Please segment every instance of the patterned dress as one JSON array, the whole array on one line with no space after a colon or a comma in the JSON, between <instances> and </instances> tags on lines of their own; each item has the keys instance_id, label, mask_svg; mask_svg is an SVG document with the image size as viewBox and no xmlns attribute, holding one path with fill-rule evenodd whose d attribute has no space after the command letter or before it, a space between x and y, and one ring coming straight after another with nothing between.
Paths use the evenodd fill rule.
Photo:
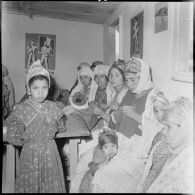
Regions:
<instances>
[{"instance_id":1,"label":"patterned dress","mask_svg":"<svg viewBox=\"0 0 195 195\"><path fill-rule=\"evenodd\" d=\"M15 192L24 193L48 193L66 192L65 188L65 184L63 170L61 161L57 147L54 138L55 135L58 130L59 122L63 114L61 110L57 107L56 103L47 100L42 103L41 107L39 107L29 100L27 100L22 103L17 105L9 116L6 121L8 129L7 136L7 140L10 144L18 146L22 146L20 157L19 167L17 171L17 175L15 188Z\"/></svg>"}]
</instances>

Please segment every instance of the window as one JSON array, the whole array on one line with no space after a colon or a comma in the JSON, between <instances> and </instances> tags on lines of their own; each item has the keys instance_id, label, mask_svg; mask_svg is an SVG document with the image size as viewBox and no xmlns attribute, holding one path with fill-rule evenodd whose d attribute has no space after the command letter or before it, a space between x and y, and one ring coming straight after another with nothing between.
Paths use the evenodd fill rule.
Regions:
<instances>
[{"instance_id":1,"label":"window","mask_svg":"<svg viewBox=\"0 0 195 195\"><path fill-rule=\"evenodd\" d=\"M119 19L117 19L112 25L112 27L114 31L114 37L115 41L114 39L115 45L114 43L115 47L115 60L118 60L120 58L119 55Z\"/></svg>"},{"instance_id":2,"label":"window","mask_svg":"<svg viewBox=\"0 0 195 195\"><path fill-rule=\"evenodd\" d=\"M174 51L175 53L175 60L174 64L175 64L173 77L171 78L174 80L186 82L193 82L193 2L182 2L177 4L174 17L175 17L174 23L176 31L176 35L174 32L173 37L175 40L176 38L175 43Z\"/></svg>"}]
</instances>

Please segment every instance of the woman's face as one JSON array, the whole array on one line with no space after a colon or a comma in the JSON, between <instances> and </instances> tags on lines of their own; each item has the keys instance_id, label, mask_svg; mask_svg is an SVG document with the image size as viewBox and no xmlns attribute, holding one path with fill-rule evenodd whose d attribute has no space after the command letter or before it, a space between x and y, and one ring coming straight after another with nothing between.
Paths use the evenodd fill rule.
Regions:
<instances>
[{"instance_id":1,"label":"woman's face","mask_svg":"<svg viewBox=\"0 0 195 195\"><path fill-rule=\"evenodd\" d=\"M140 77L139 76L135 76L135 74L129 73L127 72L125 75L125 80L126 84L131 91L135 90L137 87L139 83L140 79Z\"/></svg>"},{"instance_id":2,"label":"woman's face","mask_svg":"<svg viewBox=\"0 0 195 195\"><path fill-rule=\"evenodd\" d=\"M177 119L177 115L174 111L170 111L167 116L166 123L168 125L169 129L167 132L166 137L168 143L173 147L177 146L181 141L182 139L182 134L181 136L177 136L182 133L181 132L182 129L180 127L182 126L176 121L178 121Z\"/></svg>"},{"instance_id":3,"label":"woman's face","mask_svg":"<svg viewBox=\"0 0 195 195\"><path fill-rule=\"evenodd\" d=\"M85 75L81 75L80 77L79 75L80 81L84 87L86 87L90 86L92 81L91 77Z\"/></svg>"},{"instance_id":4,"label":"woman's face","mask_svg":"<svg viewBox=\"0 0 195 195\"><path fill-rule=\"evenodd\" d=\"M109 81L114 88L118 87L123 85L123 78L120 72L116 68L112 68L110 71L109 76Z\"/></svg>"},{"instance_id":5,"label":"woman's face","mask_svg":"<svg viewBox=\"0 0 195 195\"><path fill-rule=\"evenodd\" d=\"M104 89L107 85L107 80L106 75L102 74L96 74L94 78L94 80L95 80L97 84L100 89Z\"/></svg>"}]
</instances>

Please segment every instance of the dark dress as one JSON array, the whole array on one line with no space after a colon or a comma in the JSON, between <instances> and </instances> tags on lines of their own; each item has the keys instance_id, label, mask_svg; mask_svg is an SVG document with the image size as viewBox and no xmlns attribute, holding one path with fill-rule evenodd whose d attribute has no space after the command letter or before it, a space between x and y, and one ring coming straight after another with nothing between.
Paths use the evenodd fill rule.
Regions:
<instances>
[{"instance_id":1,"label":"dark dress","mask_svg":"<svg viewBox=\"0 0 195 195\"><path fill-rule=\"evenodd\" d=\"M17 171L17 176L16 180L15 191L19 193L49 193L66 192L65 188L65 184L63 170L61 161L57 147L54 138L55 135L58 130L59 122L63 114L61 110L57 107L56 103L47 100L43 102L41 108L36 105L31 100L27 100L17 105L9 116L6 121L7 127L7 140L10 144L18 146L22 146L20 157L19 167Z\"/></svg>"},{"instance_id":2,"label":"dark dress","mask_svg":"<svg viewBox=\"0 0 195 195\"><path fill-rule=\"evenodd\" d=\"M129 90L128 90L119 106L119 108L115 114L116 123L114 123L111 119L109 126L109 127L117 130L129 138L135 134L142 136L142 132L140 128L139 127L139 123L135 120L129 117L122 113L122 111L121 107L124 106L130 106L134 107L134 110L141 116L145 109L145 105L147 97L151 89L149 89L141 94L141 95L134 94Z\"/></svg>"}]
</instances>

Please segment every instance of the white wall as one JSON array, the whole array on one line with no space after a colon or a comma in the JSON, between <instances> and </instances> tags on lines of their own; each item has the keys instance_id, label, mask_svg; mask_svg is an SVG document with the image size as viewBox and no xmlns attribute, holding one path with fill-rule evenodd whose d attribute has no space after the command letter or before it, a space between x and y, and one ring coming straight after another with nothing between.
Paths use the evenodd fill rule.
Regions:
<instances>
[{"instance_id":1,"label":"white wall","mask_svg":"<svg viewBox=\"0 0 195 195\"><path fill-rule=\"evenodd\" d=\"M55 77L60 87L66 89L70 89L72 86L76 78L76 67L80 62L85 61L90 64L94 61L99 60L103 60L103 25L71 21L51 19L47 18L35 17L32 21L29 17L22 15L8 14L2 13L2 63L8 68L10 75L12 81L14 85L16 96L16 102L18 102L24 94L25 92L24 82L25 78L25 33L35 33L52 34L56 35L56 56Z\"/></svg>"},{"instance_id":2,"label":"white wall","mask_svg":"<svg viewBox=\"0 0 195 195\"><path fill-rule=\"evenodd\" d=\"M181 95L189 97L191 99L193 99L193 84L175 81L171 79L173 72L173 40L175 28L174 24L173 15L174 15L173 11L176 4L173 2L168 2L168 30L158 33L154 33L154 27L155 19L154 21L155 9L155 4L158 2L125 2L109 17L104 25L104 63L111 63L113 54L112 55L110 48L109 31L109 27L118 17L121 22L121 43L120 57L126 60L130 58L130 20L136 15L142 11L144 11L144 15L143 40L143 58L152 68L154 83L158 86L169 96L174 98L177 96Z\"/></svg>"}]
</instances>

